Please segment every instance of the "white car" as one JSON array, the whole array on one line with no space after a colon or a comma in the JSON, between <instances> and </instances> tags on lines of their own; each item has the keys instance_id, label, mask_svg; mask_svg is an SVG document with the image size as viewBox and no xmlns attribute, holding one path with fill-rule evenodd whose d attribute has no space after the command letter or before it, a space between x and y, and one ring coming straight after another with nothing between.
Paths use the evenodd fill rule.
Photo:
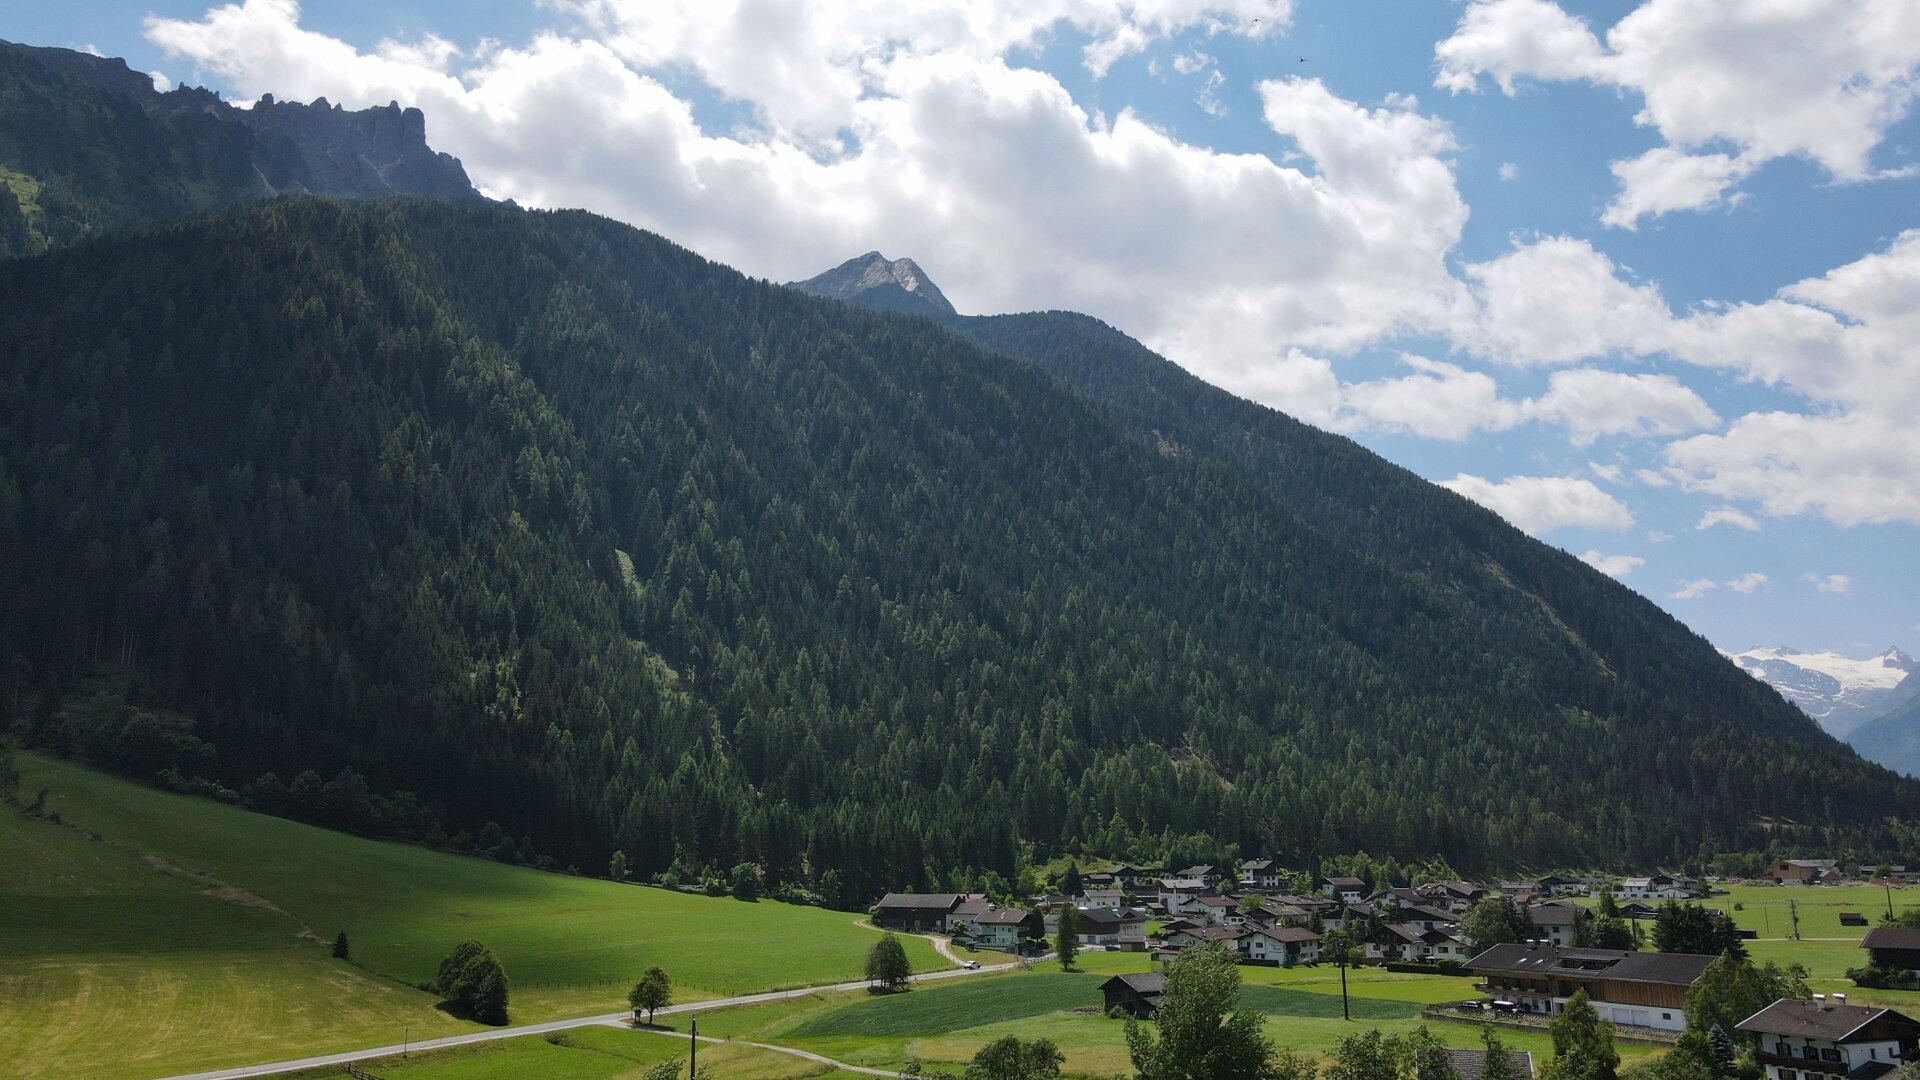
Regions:
<instances>
[{"instance_id":1,"label":"white car","mask_svg":"<svg viewBox=\"0 0 1920 1080\"><path fill-rule=\"evenodd\" d=\"M972 960L967 960L962 965L963 969L968 970L979 970L981 965L978 961Z\"/></svg>"}]
</instances>

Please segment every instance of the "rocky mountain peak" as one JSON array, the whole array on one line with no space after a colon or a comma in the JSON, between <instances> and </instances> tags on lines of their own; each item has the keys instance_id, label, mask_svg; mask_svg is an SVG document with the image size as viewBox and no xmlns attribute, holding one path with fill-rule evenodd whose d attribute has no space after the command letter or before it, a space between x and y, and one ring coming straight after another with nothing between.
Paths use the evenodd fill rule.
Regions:
<instances>
[{"instance_id":1,"label":"rocky mountain peak","mask_svg":"<svg viewBox=\"0 0 1920 1080\"><path fill-rule=\"evenodd\" d=\"M791 287L816 295L832 297L879 310L898 311L948 318L957 314L950 302L916 262L909 258L890 260L876 249L846 261L833 269L808 280L788 283Z\"/></svg>"}]
</instances>

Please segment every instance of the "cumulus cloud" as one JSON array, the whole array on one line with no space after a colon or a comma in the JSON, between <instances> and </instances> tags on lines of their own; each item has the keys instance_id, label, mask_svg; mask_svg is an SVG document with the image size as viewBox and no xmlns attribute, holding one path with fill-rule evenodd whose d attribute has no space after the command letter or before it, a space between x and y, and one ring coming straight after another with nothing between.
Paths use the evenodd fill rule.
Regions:
<instances>
[{"instance_id":1,"label":"cumulus cloud","mask_svg":"<svg viewBox=\"0 0 1920 1080\"><path fill-rule=\"evenodd\" d=\"M1744 594L1751 594L1766 584L1769 580L1767 575L1757 571L1748 573L1724 583L1724 587L1732 591Z\"/></svg>"},{"instance_id":2,"label":"cumulus cloud","mask_svg":"<svg viewBox=\"0 0 1920 1080\"><path fill-rule=\"evenodd\" d=\"M1696 526L1696 530L1704 531L1723 524L1747 531L1758 531L1760 527L1757 521L1749 515L1735 508L1728 506L1722 506L1708 510Z\"/></svg>"},{"instance_id":3,"label":"cumulus cloud","mask_svg":"<svg viewBox=\"0 0 1920 1080\"><path fill-rule=\"evenodd\" d=\"M1754 501L1770 514L1783 517L1812 511L1844 526L1901 521L1920 524L1920 436L1910 419L1860 411L1849 414L1815 416L1776 412L1752 414L1735 421L1724 434L1695 436L1667 446L1666 457L1683 475L1686 487L1724 498Z\"/></svg>"},{"instance_id":4,"label":"cumulus cloud","mask_svg":"<svg viewBox=\"0 0 1920 1080\"><path fill-rule=\"evenodd\" d=\"M1585 478L1514 476L1498 483L1478 476L1462 473L1440 485L1483 505L1527 533L1536 535L1571 526L1618 530L1631 527L1634 519L1626 505Z\"/></svg>"},{"instance_id":5,"label":"cumulus cloud","mask_svg":"<svg viewBox=\"0 0 1920 1080\"><path fill-rule=\"evenodd\" d=\"M1622 279L1620 268L1586 241L1558 235L1518 244L1496 259L1463 267L1477 302L1466 322L1455 327L1455 337L1475 354L1504 363L1518 365L1561 364L1623 352L1647 353L1665 348L1674 319L1656 286L1632 284Z\"/></svg>"},{"instance_id":6,"label":"cumulus cloud","mask_svg":"<svg viewBox=\"0 0 1920 1080\"><path fill-rule=\"evenodd\" d=\"M1695 599L1719 588L1718 583L1711 579L1698 579L1684 582L1679 589L1669 594L1674 600L1688 600Z\"/></svg>"},{"instance_id":7,"label":"cumulus cloud","mask_svg":"<svg viewBox=\"0 0 1920 1080\"><path fill-rule=\"evenodd\" d=\"M1464 13L1454 33L1436 46L1436 85L1457 92L1473 91L1485 75L1509 95L1521 80L1584 81L1637 94L1644 104L1635 121L1656 130L1667 144L1654 152L1613 166L1622 190L1604 216L1609 224L1630 226L1644 217L1723 201L1726 189L1764 162L1793 154L1816 161L1837 181L1862 181L1882 174L1871 162L1888 129L1907 115L1920 88L1920 7L1909 0L1807 0L1797 3L1727 3L1722 0L1646 0L1607 31L1604 45L1588 24L1547 0L1476 0Z\"/></svg>"},{"instance_id":8,"label":"cumulus cloud","mask_svg":"<svg viewBox=\"0 0 1920 1080\"><path fill-rule=\"evenodd\" d=\"M1617 464L1604 464L1597 462L1589 461L1588 466L1590 471L1607 482L1617 484L1622 482L1624 478L1624 466Z\"/></svg>"},{"instance_id":9,"label":"cumulus cloud","mask_svg":"<svg viewBox=\"0 0 1920 1080\"><path fill-rule=\"evenodd\" d=\"M1810 572L1802 575L1802 581L1815 585L1819 592L1845 595L1850 592L1852 580L1847 574L1834 574L1822 575Z\"/></svg>"},{"instance_id":10,"label":"cumulus cloud","mask_svg":"<svg viewBox=\"0 0 1920 1080\"><path fill-rule=\"evenodd\" d=\"M1659 436L1687 433L1718 425L1720 419L1700 396L1670 375L1636 374L1590 369L1554 372L1547 394L1527 404L1527 414L1565 425L1575 445L1587 446L1600 437L1612 435Z\"/></svg>"},{"instance_id":11,"label":"cumulus cloud","mask_svg":"<svg viewBox=\"0 0 1920 1080\"><path fill-rule=\"evenodd\" d=\"M1595 549L1590 549L1580 556L1581 560L1608 576L1618 579L1623 578L1645 563L1645 558L1629 555L1605 555Z\"/></svg>"},{"instance_id":12,"label":"cumulus cloud","mask_svg":"<svg viewBox=\"0 0 1920 1080\"><path fill-rule=\"evenodd\" d=\"M1505 181L1512 181L1518 178L1519 172L1517 165L1511 162L1505 162L1500 165L1497 173L1500 180Z\"/></svg>"}]
</instances>

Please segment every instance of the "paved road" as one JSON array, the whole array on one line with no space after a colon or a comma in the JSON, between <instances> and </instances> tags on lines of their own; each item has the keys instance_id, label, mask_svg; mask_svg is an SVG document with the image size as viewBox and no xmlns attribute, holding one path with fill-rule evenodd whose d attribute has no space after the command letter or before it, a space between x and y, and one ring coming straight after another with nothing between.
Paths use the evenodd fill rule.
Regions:
<instances>
[{"instance_id":1,"label":"paved road","mask_svg":"<svg viewBox=\"0 0 1920 1080\"><path fill-rule=\"evenodd\" d=\"M403 1052L434 1050L527 1035L537 1035L597 1025L628 1026L629 1011L481 1031L458 1035L270 1063L178 1075L165 1080L238 1080L397 1055ZM674 1005L658 1010L658 1016L690 1014L721 1008L795 998L822 992L865 989L867 981L856 981ZM911 976L913 982L927 982L1007 970L1018 965L1011 962L973 970L953 969ZM809 1057L805 1052L777 1047L765 1048ZM874 1075L894 1075L875 1071Z\"/></svg>"}]
</instances>

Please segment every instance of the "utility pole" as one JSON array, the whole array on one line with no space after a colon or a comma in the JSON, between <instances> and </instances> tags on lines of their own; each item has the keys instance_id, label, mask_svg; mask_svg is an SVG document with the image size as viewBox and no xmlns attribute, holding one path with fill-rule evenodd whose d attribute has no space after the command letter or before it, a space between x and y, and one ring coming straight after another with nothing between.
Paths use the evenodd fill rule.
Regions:
<instances>
[{"instance_id":1,"label":"utility pole","mask_svg":"<svg viewBox=\"0 0 1920 1080\"><path fill-rule=\"evenodd\" d=\"M694 1080L697 1076L697 1047L698 1043L697 1028L697 1018L690 1019L689 1079Z\"/></svg>"},{"instance_id":2,"label":"utility pole","mask_svg":"<svg viewBox=\"0 0 1920 1080\"><path fill-rule=\"evenodd\" d=\"M1891 892L1890 883L1883 883L1883 887L1885 891L1886 899L1887 917L1890 922L1894 917L1894 912L1891 900Z\"/></svg>"},{"instance_id":3,"label":"utility pole","mask_svg":"<svg viewBox=\"0 0 1920 1080\"><path fill-rule=\"evenodd\" d=\"M407 1058L410 1042L410 1027L403 1025L403 1060Z\"/></svg>"},{"instance_id":4,"label":"utility pole","mask_svg":"<svg viewBox=\"0 0 1920 1080\"><path fill-rule=\"evenodd\" d=\"M1800 933L1798 929L1797 901L1790 899L1789 903L1790 909L1790 917L1792 925L1792 931L1791 935L1794 940L1800 940Z\"/></svg>"},{"instance_id":5,"label":"utility pole","mask_svg":"<svg viewBox=\"0 0 1920 1080\"><path fill-rule=\"evenodd\" d=\"M1343 1013L1343 1020L1351 1020L1349 1008L1347 982L1347 970L1350 952L1343 947L1343 952L1339 966L1341 977L1341 982Z\"/></svg>"}]
</instances>

